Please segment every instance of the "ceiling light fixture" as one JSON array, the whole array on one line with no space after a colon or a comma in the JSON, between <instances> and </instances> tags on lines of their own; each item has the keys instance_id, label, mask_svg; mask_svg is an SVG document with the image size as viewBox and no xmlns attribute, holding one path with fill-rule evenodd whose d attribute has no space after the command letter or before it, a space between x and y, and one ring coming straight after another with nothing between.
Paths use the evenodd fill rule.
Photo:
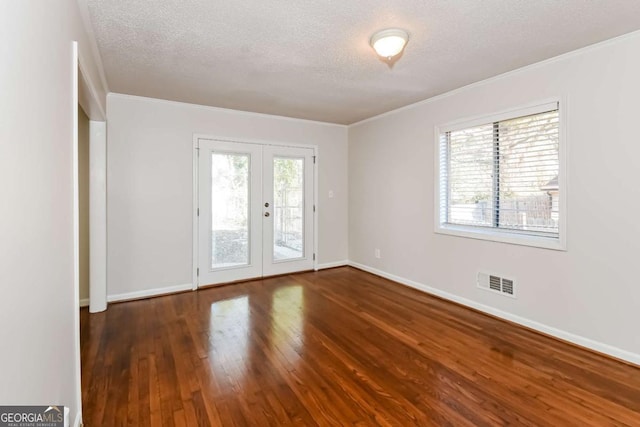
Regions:
<instances>
[{"instance_id":1,"label":"ceiling light fixture","mask_svg":"<svg viewBox=\"0 0 640 427\"><path fill-rule=\"evenodd\" d=\"M386 29L374 33L370 40L370 43L379 56L385 58L389 61L395 56L402 52L408 41L409 35L405 30L394 28L392 29Z\"/></svg>"}]
</instances>

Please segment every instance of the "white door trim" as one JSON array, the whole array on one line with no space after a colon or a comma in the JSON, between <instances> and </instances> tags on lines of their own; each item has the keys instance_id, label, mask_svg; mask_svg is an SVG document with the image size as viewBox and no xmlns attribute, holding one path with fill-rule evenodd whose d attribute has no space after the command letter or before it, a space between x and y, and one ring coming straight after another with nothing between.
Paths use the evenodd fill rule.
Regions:
<instances>
[{"instance_id":1,"label":"white door trim","mask_svg":"<svg viewBox=\"0 0 640 427\"><path fill-rule=\"evenodd\" d=\"M90 240L90 273L89 312L96 313L107 309L107 268L106 263L107 259L106 200L106 122L90 120L89 125L90 132L89 151L90 188L89 192L90 206L89 216L90 228L89 236Z\"/></svg>"},{"instance_id":2,"label":"white door trim","mask_svg":"<svg viewBox=\"0 0 640 427\"><path fill-rule=\"evenodd\" d=\"M199 199L199 138L195 134L193 138L192 169L193 173L192 180L192 186L193 190L192 199L192 290L197 290L199 285L198 275L199 255L199 219L198 215Z\"/></svg>"},{"instance_id":3,"label":"white door trim","mask_svg":"<svg viewBox=\"0 0 640 427\"><path fill-rule=\"evenodd\" d=\"M313 144L291 143L279 142L246 138L236 138L215 136L208 134L193 134L193 150L192 165L193 163L192 186L193 190L192 197L192 276L193 290L197 290L199 286L198 268L199 250L198 221L199 189L198 185L199 169L199 160L198 156L199 148L199 140L203 139L221 142L251 144L266 146L275 146L313 149L315 159L314 176L314 198L313 203L316 208L314 214L314 231L313 241L315 258L313 266L317 271L319 255L318 257L318 213L320 208L318 202L318 177L319 153L318 146Z\"/></svg>"},{"instance_id":4,"label":"white door trim","mask_svg":"<svg viewBox=\"0 0 640 427\"><path fill-rule=\"evenodd\" d=\"M78 167L79 163L78 136L78 109L79 89L78 85L79 77L79 66L78 45L78 41L72 41L72 61L71 65L72 69L72 128L72 195L73 247L73 283L74 305L75 308L73 316L74 330L74 353L75 395L76 405L78 413L82 413L81 357L80 334L79 294L80 270L80 246L79 237L80 233L79 224L79 174Z\"/></svg>"}]
</instances>

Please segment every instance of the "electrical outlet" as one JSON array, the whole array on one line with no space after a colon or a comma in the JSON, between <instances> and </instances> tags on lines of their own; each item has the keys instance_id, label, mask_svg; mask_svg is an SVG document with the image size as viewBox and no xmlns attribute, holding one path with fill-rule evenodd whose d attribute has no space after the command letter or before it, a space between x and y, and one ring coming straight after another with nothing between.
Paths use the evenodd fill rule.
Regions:
<instances>
[{"instance_id":1,"label":"electrical outlet","mask_svg":"<svg viewBox=\"0 0 640 427\"><path fill-rule=\"evenodd\" d=\"M376 248L374 252L375 258L380 259L381 257L381 253L380 249Z\"/></svg>"}]
</instances>

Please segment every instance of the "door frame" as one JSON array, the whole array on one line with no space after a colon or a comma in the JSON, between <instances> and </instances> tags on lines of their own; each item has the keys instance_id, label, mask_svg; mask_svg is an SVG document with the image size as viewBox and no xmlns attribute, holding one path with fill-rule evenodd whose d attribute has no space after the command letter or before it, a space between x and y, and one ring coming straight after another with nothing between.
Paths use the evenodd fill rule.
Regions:
<instances>
[{"instance_id":1,"label":"door frame","mask_svg":"<svg viewBox=\"0 0 640 427\"><path fill-rule=\"evenodd\" d=\"M318 170L319 163L318 146L313 144L309 144L282 142L245 138L221 137L208 134L194 134L193 139L192 160L193 164L192 185L193 189L192 204L192 289L196 291L199 287L198 263L199 261L199 218L198 214L199 200L199 140L203 139L221 142L232 143L252 144L266 146L273 146L312 149L314 158L314 188L313 202L315 209L313 213L314 224L313 227L313 248L315 257L313 261L313 269L317 270L319 256L318 255L318 214L319 210L318 197Z\"/></svg>"}]
</instances>

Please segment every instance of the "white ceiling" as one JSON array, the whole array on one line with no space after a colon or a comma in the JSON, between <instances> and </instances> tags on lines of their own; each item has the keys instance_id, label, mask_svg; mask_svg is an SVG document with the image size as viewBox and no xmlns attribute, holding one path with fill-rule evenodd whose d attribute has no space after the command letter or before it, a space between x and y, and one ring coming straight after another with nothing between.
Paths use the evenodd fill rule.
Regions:
<instances>
[{"instance_id":1,"label":"white ceiling","mask_svg":"<svg viewBox=\"0 0 640 427\"><path fill-rule=\"evenodd\" d=\"M640 29L640 0L327 0L323 1L285 0L82 0L87 2L110 90L121 93L336 123L349 124L514 69L619 35ZM376 30L396 26L408 30L411 38L401 59L391 68L377 58L369 45L369 38Z\"/></svg>"}]
</instances>

